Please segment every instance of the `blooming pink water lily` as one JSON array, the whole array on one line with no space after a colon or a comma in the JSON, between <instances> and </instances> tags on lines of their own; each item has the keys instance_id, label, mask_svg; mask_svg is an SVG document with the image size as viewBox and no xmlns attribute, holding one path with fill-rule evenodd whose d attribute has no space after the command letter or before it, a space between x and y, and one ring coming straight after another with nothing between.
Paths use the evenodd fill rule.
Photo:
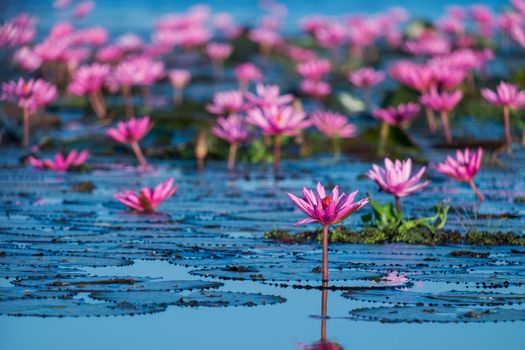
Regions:
<instances>
[{"instance_id":1,"label":"blooming pink water lily","mask_svg":"<svg viewBox=\"0 0 525 350\"><path fill-rule=\"evenodd\" d=\"M405 104L400 104L394 107L380 108L374 109L373 116L382 121L390 125L404 126L410 121L416 117L420 109L418 105L414 103L409 103Z\"/></svg>"},{"instance_id":2,"label":"blooming pink water lily","mask_svg":"<svg viewBox=\"0 0 525 350\"><path fill-rule=\"evenodd\" d=\"M444 131L445 137L447 144L452 144L452 135L450 130L449 121L449 114L456 105L460 102L463 97L463 93L459 90L457 90L451 93L447 92L443 92L439 93L436 87L432 87L429 92L425 94L420 97L420 101L425 107L430 108L435 111L440 112Z\"/></svg>"},{"instance_id":3,"label":"blooming pink water lily","mask_svg":"<svg viewBox=\"0 0 525 350\"><path fill-rule=\"evenodd\" d=\"M343 191L340 195L338 186L334 187L329 195L319 181L315 192L307 188L303 188L303 199L299 198L291 193L287 193L289 198L302 212L309 217L298 221L293 225L300 225L315 222L320 223L323 227L323 264L322 275L323 285L327 283L328 279L328 231L329 225L340 223L353 213L361 208L369 202L369 198L364 198L354 203L358 190L346 195Z\"/></svg>"},{"instance_id":4,"label":"blooming pink water lily","mask_svg":"<svg viewBox=\"0 0 525 350\"><path fill-rule=\"evenodd\" d=\"M244 105L244 96L242 92L235 90L229 91L221 91L214 94L212 103L207 105L206 108L207 111L213 114L222 115L234 114L239 112L243 109Z\"/></svg>"},{"instance_id":5,"label":"blooming pink water lily","mask_svg":"<svg viewBox=\"0 0 525 350\"><path fill-rule=\"evenodd\" d=\"M106 116L106 106L101 91L109 74L111 69L109 65L94 63L90 65L83 66L76 70L72 80L66 90L73 95L80 96L88 95L92 106L95 112L100 119Z\"/></svg>"},{"instance_id":6,"label":"blooming pink water lily","mask_svg":"<svg viewBox=\"0 0 525 350\"><path fill-rule=\"evenodd\" d=\"M28 163L36 168L47 169L53 170L59 172L64 172L68 170L72 167L76 167L80 166L85 162L89 155L89 151L85 150L78 152L75 150L71 150L66 156L60 153L56 153L54 159L46 159L42 160L32 156L28 157Z\"/></svg>"},{"instance_id":7,"label":"blooming pink water lily","mask_svg":"<svg viewBox=\"0 0 525 350\"><path fill-rule=\"evenodd\" d=\"M506 141L506 145L509 150L511 150L512 140L512 134L510 122L510 109L519 109L525 107L525 91L520 91L517 86L509 83L500 82L495 92L486 88L481 90L482 95L490 104L502 107L504 114L504 121ZM525 135L525 129L524 131L524 137Z\"/></svg>"},{"instance_id":8,"label":"blooming pink water lily","mask_svg":"<svg viewBox=\"0 0 525 350\"><path fill-rule=\"evenodd\" d=\"M356 126L348 122L347 117L343 115L336 112L326 111L316 111L310 116L310 120L315 127L328 138L351 138L355 136L357 130Z\"/></svg>"},{"instance_id":9,"label":"blooming pink water lily","mask_svg":"<svg viewBox=\"0 0 525 350\"><path fill-rule=\"evenodd\" d=\"M280 106L288 104L292 102L293 98L292 94L288 94L280 95L280 89L278 85L269 85L257 84L256 89L256 94L248 93L245 95L248 102L250 108L255 107L266 108L274 106Z\"/></svg>"},{"instance_id":10,"label":"blooming pink water lily","mask_svg":"<svg viewBox=\"0 0 525 350\"><path fill-rule=\"evenodd\" d=\"M330 84L324 81L311 80L307 79L301 82L300 87L302 91L306 94L311 96L317 99L321 99L329 95L332 90Z\"/></svg>"},{"instance_id":11,"label":"blooming pink water lily","mask_svg":"<svg viewBox=\"0 0 525 350\"><path fill-rule=\"evenodd\" d=\"M352 72L348 75L348 79L352 84L358 88L365 90L365 99L368 111L370 111L371 107L371 88L376 85L383 81L385 76L383 72L374 70L373 68L368 67L364 67Z\"/></svg>"},{"instance_id":12,"label":"blooming pink water lily","mask_svg":"<svg viewBox=\"0 0 525 350\"><path fill-rule=\"evenodd\" d=\"M173 185L174 179L170 178L163 183L159 183L155 188L143 187L138 193L128 190L115 194L114 197L123 204L132 209L142 213L152 213L163 202L174 194L179 187Z\"/></svg>"},{"instance_id":13,"label":"blooming pink water lily","mask_svg":"<svg viewBox=\"0 0 525 350\"><path fill-rule=\"evenodd\" d=\"M23 143L24 147L29 147L30 116L38 109L57 99L58 93L56 86L41 79L31 79L27 81L20 77L18 81L12 81L2 84L2 93L0 96L0 100L16 103L23 111L23 118L24 130Z\"/></svg>"},{"instance_id":14,"label":"blooming pink water lily","mask_svg":"<svg viewBox=\"0 0 525 350\"><path fill-rule=\"evenodd\" d=\"M173 69L168 72L168 76L172 85L174 89L174 101L175 105L180 105L183 100L183 91L186 86L191 80L191 74L189 70L183 69Z\"/></svg>"},{"instance_id":15,"label":"blooming pink water lily","mask_svg":"<svg viewBox=\"0 0 525 350\"><path fill-rule=\"evenodd\" d=\"M400 198L408 196L419 191L430 183L430 181L419 182L425 172L426 168L424 165L415 175L412 175L412 161L410 158L403 161L397 160L393 161L386 157L384 161L385 167L383 168L375 164L372 165L372 169L367 174L369 178L377 183L381 190L395 196L396 209L401 212Z\"/></svg>"},{"instance_id":16,"label":"blooming pink water lily","mask_svg":"<svg viewBox=\"0 0 525 350\"><path fill-rule=\"evenodd\" d=\"M151 122L150 117L146 116L142 118L131 118L126 121L118 122L116 128L110 128L106 131L107 135L116 141L125 144L129 144L132 148L142 168L147 167L147 163L141 150L138 143L147 133L151 127Z\"/></svg>"},{"instance_id":17,"label":"blooming pink water lily","mask_svg":"<svg viewBox=\"0 0 525 350\"><path fill-rule=\"evenodd\" d=\"M244 120L238 114L232 114L227 117L220 117L212 128L212 133L216 136L230 143L230 149L228 159L228 169L234 169L237 150L239 145L244 142L249 138L250 134L249 130Z\"/></svg>"},{"instance_id":18,"label":"blooming pink water lily","mask_svg":"<svg viewBox=\"0 0 525 350\"><path fill-rule=\"evenodd\" d=\"M312 59L312 60L300 63L297 66L297 72L305 79L314 81L318 81L323 79L325 75L329 73L331 69L331 64L329 60L325 59Z\"/></svg>"},{"instance_id":19,"label":"blooming pink water lily","mask_svg":"<svg viewBox=\"0 0 525 350\"><path fill-rule=\"evenodd\" d=\"M239 83L239 90L245 92L250 82L259 81L262 79L262 72L258 67L251 63L247 62L239 65L235 68L235 74L237 79Z\"/></svg>"},{"instance_id":20,"label":"blooming pink water lily","mask_svg":"<svg viewBox=\"0 0 525 350\"><path fill-rule=\"evenodd\" d=\"M481 166L483 151L480 146L476 151L465 149L464 151L458 150L456 152L456 159L448 155L445 161L437 165L437 169L439 172L448 176L459 182L465 182L470 185L478 198L482 201L484 201L484 196L478 189L473 180L475 176L478 172Z\"/></svg>"}]
</instances>

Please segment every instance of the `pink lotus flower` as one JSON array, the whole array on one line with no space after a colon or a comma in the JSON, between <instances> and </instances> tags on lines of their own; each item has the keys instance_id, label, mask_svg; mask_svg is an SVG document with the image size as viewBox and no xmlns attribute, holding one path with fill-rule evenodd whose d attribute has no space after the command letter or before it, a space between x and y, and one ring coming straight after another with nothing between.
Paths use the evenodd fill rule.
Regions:
<instances>
[{"instance_id":1,"label":"pink lotus flower","mask_svg":"<svg viewBox=\"0 0 525 350\"><path fill-rule=\"evenodd\" d=\"M143 48L144 44L143 40L140 37L133 33L126 33L117 38L116 43L116 45L122 49L124 51L130 52L139 50Z\"/></svg>"},{"instance_id":2,"label":"pink lotus flower","mask_svg":"<svg viewBox=\"0 0 525 350\"><path fill-rule=\"evenodd\" d=\"M54 159L49 159L41 160L31 156L27 160L29 164L36 168L48 169L60 172L64 172L68 170L72 167L79 167L85 162L89 155L89 151L84 150L79 153L74 149L65 156L57 152Z\"/></svg>"},{"instance_id":3,"label":"pink lotus flower","mask_svg":"<svg viewBox=\"0 0 525 350\"><path fill-rule=\"evenodd\" d=\"M33 40L36 34L36 19L26 13L23 13L8 21L2 25L0 25L0 47L11 47L27 45Z\"/></svg>"},{"instance_id":4,"label":"pink lotus flower","mask_svg":"<svg viewBox=\"0 0 525 350\"><path fill-rule=\"evenodd\" d=\"M235 162L238 146L247 140L250 135L249 130L243 119L236 114L232 114L227 117L220 117L212 128L212 133L216 136L230 143L230 149L228 159L228 169L233 170L235 167Z\"/></svg>"},{"instance_id":5,"label":"pink lotus flower","mask_svg":"<svg viewBox=\"0 0 525 350\"><path fill-rule=\"evenodd\" d=\"M425 172L426 167L422 167L416 175L412 176L412 160L410 159L403 161L396 160L393 162L388 158L384 159L385 167L383 168L373 164L372 169L367 174L369 178L377 183L381 190L395 196L396 209L401 212L400 198L408 196L419 191L430 183L428 180L421 183L418 183Z\"/></svg>"},{"instance_id":6,"label":"pink lotus flower","mask_svg":"<svg viewBox=\"0 0 525 350\"><path fill-rule=\"evenodd\" d=\"M118 122L116 128L109 128L106 133L110 137L116 141L125 144L129 144L132 148L139 162L140 166L144 169L147 167L147 163L145 159L138 143L148 132L151 127L150 117L146 116L140 119L132 118L124 122Z\"/></svg>"},{"instance_id":7,"label":"pink lotus flower","mask_svg":"<svg viewBox=\"0 0 525 350\"><path fill-rule=\"evenodd\" d=\"M322 81L310 80L306 79L301 82L300 87L304 93L317 99L321 99L327 96L332 92L331 87L329 83Z\"/></svg>"},{"instance_id":8,"label":"pink lotus flower","mask_svg":"<svg viewBox=\"0 0 525 350\"><path fill-rule=\"evenodd\" d=\"M331 64L329 60L323 59L314 59L309 61L301 63L297 65L297 71L305 80L319 81L323 79L325 75L329 73L331 69Z\"/></svg>"},{"instance_id":9,"label":"pink lotus flower","mask_svg":"<svg viewBox=\"0 0 525 350\"><path fill-rule=\"evenodd\" d=\"M459 182L465 182L469 184L480 201L484 201L484 197L475 184L473 180L480 168L482 159L483 152L480 146L476 152L466 149L462 152L461 150L457 150L455 159L448 155L444 162L438 164L437 171L448 176Z\"/></svg>"},{"instance_id":10,"label":"pink lotus flower","mask_svg":"<svg viewBox=\"0 0 525 350\"><path fill-rule=\"evenodd\" d=\"M145 187L137 193L130 190L126 190L120 193L115 194L114 197L123 204L128 207L141 213L152 213L163 202L174 194L178 188L178 186L173 186L174 179L170 178L163 183L159 183L155 188L151 188Z\"/></svg>"},{"instance_id":11,"label":"pink lotus flower","mask_svg":"<svg viewBox=\"0 0 525 350\"><path fill-rule=\"evenodd\" d=\"M353 213L361 208L369 202L369 198L365 198L355 202L354 201L358 191L354 191L349 196L344 193L339 194L338 186L334 187L331 193L327 195L324 187L319 182L316 189L316 193L309 189L303 187L303 200L290 193L287 194L291 201L304 213L309 217L298 221L293 225L300 225L315 222L317 222L323 225L323 262L322 277L323 285L327 284L328 280L328 231L329 225L340 223Z\"/></svg>"},{"instance_id":12,"label":"pink lotus flower","mask_svg":"<svg viewBox=\"0 0 525 350\"><path fill-rule=\"evenodd\" d=\"M13 62L19 66L23 69L30 72L34 71L40 68L42 64L42 60L39 55L36 54L33 50L26 46L24 46L16 51L13 57Z\"/></svg>"},{"instance_id":13,"label":"pink lotus flower","mask_svg":"<svg viewBox=\"0 0 525 350\"><path fill-rule=\"evenodd\" d=\"M409 103L405 104L400 104L395 107L390 107L382 109L380 108L374 109L373 116L382 121L390 125L399 126L404 127L410 121L416 117L420 109L418 105L414 103Z\"/></svg>"},{"instance_id":14,"label":"pink lotus flower","mask_svg":"<svg viewBox=\"0 0 525 350\"><path fill-rule=\"evenodd\" d=\"M256 108L249 111L248 112L247 122L260 128L265 135L296 135L301 130L310 126L312 124L306 118L305 112L296 111L290 106L272 106L267 108Z\"/></svg>"},{"instance_id":15,"label":"pink lotus flower","mask_svg":"<svg viewBox=\"0 0 525 350\"><path fill-rule=\"evenodd\" d=\"M124 53L123 51L119 46L115 45L108 45L99 49L96 54L96 60L103 63L115 63L119 61L123 58Z\"/></svg>"},{"instance_id":16,"label":"pink lotus flower","mask_svg":"<svg viewBox=\"0 0 525 350\"><path fill-rule=\"evenodd\" d=\"M420 101L424 106L433 110L441 113L441 118L443 126L445 136L447 144L452 144L452 135L450 130L449 121L449 114L456 105L462 100L463 94L460 90L450 93L446 92L439 93L434 86L428 93L421 96Z\"/></svg>"},{"instance_id":17,"label":"pink lotus flower","mask_svg":"<svg viewBox=\"0 0 525 350\"><path fill-rule=\"evenodd\" d=\"M2 93L0 97L0 100L16 103L23 111L24 134L23 143L24 147L29 147L29 117L38 109L55 100L58 96L57 89L54 85L41 79L25 81L22 77L17 81L12 81L2 84Z\"/></svg>"},{"instance_id":18,"label":"pink lotus flower","mask_svg":"<svg viewBox=\"0 0 525 350\"><path fill-rule=\"evenodd\" d=\"M521 91L514 85L509 83L501 82L500 83L495 91L486 88L481 90L482 95L490 104L503 107L506 141L506 145L510 151L511 150L512 140L512 133L510 123L510 109L519 109L525 106L525 91Z\"/></svg>"},{"instance_id":19,"label":"pink lotus flower","mask_svg":"<svg viewBox=\"0 0 525 350\"><path fill-rule=\"evenodd\" d=\"M365 67L357 70L349 74L348 78L351 83L357 87L365 90L365 98L368 111L371 109L371 88L376 85L380 83L384 78L384 73L380 71L377 71L372 68Z\"/></svg>"},{"instance_id":20,"label":"pink lotus flower","mask_svg":"<svg viewBox=\"0 0 525 350\"><path fill-rule=\"evenodd\" d=\"M357 130L354 124L349 123L347 117L341 114L335 112L327 111L317 111L312 114L310 118L311 122L319 131L329 138L351 138L355 136Z\"/></svg>"},{"instance_id":21,"label":"pink lotus flower","mask_svg":"<svg viewBox=\"0 0 525 350\"><path fill-rule=\"evenodd\" d=\"M249 83L253 81L260 81L262 78L262 74L261 70L252 63L249 62L238 65L235 69L235 74L237 79L239 83L239 91L246 91Z\"/></svg>"},{"instance_id":22,"label":"pink lotus flower","mask_svg":"<svg viewBox=\"0 0 525 350\"><path fill-rule=\"evenodd\" d=\"M314 51L296 46L292 45L287 45L286 48L286 55L292 60L296 62L303 62L315 59L316 55Z\"/></svg>"},{"instance_id":23,"label":"pink lotus flower","mask_svg":"<svg viewBox=\"0 0 525 350\"><path fill-rule=\"evenodd\" d=\"M218 92L214 94L212 104L208 104L205 109L210 113L219 115L223 115L234 114L240 112L244 106L244 102L243 95L240 91L235 90L227 91Z\"/></svg>"},{"instance_id":24,"label":"pink lotus flower","mask_svg":"<svg viewBox=\"0 0 525 350\"><path fill-rule=\"evenodd\" d=\"M433 78L431 70L428 67L417 64L410 61L398 61L389 66L389 73L392 78L398 81L402 84L421 93L427 92L433 82Z\"/></svg>"},{"instance_id":25,"label":"pink lotus flower","mask_svg":"<svg viewBox=\"0 0 525 350\"><path fill-rule=\"evenodd\" d=\"M249 108L256 107L264 108L268 108L272 106L282 106L291 103L294 97L290 94L280 95L280 89L278 85L269 85L257 84L256 89L256 94L248 93L247 92L246 97L249 103Z\"/></svg>"},{"instance_id":26,"label":"pink lotus flower","mask_svg":"<svg viewBox=\"0 0 525 350\"><path fill-rule=\"evenodd\" d=\"M296 111L290 106L280 106L274 105L266 108L255 108L248 111L247 122L260 128L265 135L271 135L275 136L274 141L274 175L277 179L279 168L281 149L281 135L288 135L292 136L297 134L301 130L306 128L311 125L310 121L306 119L306 115L301 111Z\"/></svg>"},{"instance_id":27,"label":"pink lotus flower","mask_svg":"<svg viewBox=\"0 0 525 350\"><path fill-rule=\"evenodd\" d=\"M91 65L80 67L75 73L72 80L68 86L67 91L72 94L78 96L82 96L89 95L91 105L99 118L102 118L106 116L106 106L101 92L106 80L110 73L110 66L96 63L91 64Z\"/></svg>"},{"instance_id":28,"label":"pink lotus flower","mask_svg":"<svg viewBox=\"0 0 525 350\"><path fill-rule=\"evenodd\" d=\"M191 79L191 74L189 70L183 69L171 69L168 75L171 82L174 88L174 101L175 105L180 105L183 100L183 91L184 89Z\"/></svg>"},{"instance_id":29,"label":"pink lotus flower","mask_svg":"<svg viewBox=\"0 0 525 350\"><path fill-rule=\"evenodd\" d=\"M372 68L365 67L357 70L349 74L348 78L350 82L354 85L359 88L368 88L376 85L380 83L385 77L383 72L377 71Z\"/></svg>"},{"instance_id":30,"label":"pink lotus flower","mask_svg":"<svg viewBox=\"0 0 525 350\"><path fill-rule=\"evenodd\" d=\"M345 42L348 36L348 31L344 26L339 23L335 22L328 22L324 25L315 30L314 36L319 46L327 49L334 50Z\"/></svg>"},{"instance_id":31,"label":"pink lotus flower","mask_svg":"<svg viewBox=\"0 0 525 350\"><path fill-rule=\"evenodd\" d=\"M255 28L250 31L248 35L249 39L254 42L260 45L261 50L263 54L268 55L272 49L272 48L281 43L282 39L280 35L276 32L272 30L263 28Z\"/></svg>"},{"instance_id":32,"label":"pink lotus flower","mask_svg":"<svg viewBox=\"0 0 525 350\"><path fill-rule=\"evenodd\" d=\"M211 42L213 43L209 43L206 47L206 53L211 60L217 62L221 62L225 60L232 54L233 50L233 48L231 44L225 43L221 43Z\"/></svg>"},{"instance_id":33,"label":"pink lotus flower","mask_svg":"<svg viewBox=\"0 0 525 350\"><path fill-rule=\"evenodd\" d=\"M95 7L95 3L92 1L85 1L78 3L73 10L73 15L78 18L82 18L89 14Z\"/></svg>"},{"instance_id":34,"label":"pink lotus flower","mask_svg":"<svg viewBox=\"0 0 525 350\"><path fill-rule=\"evenodd\" d=\"M431 73L433 80L433 85L436 85L441 88L446 90L455 88L459 85L465 80L466 74L464 70L451 65L449 61L445 59L434 58L434 59L428 62L427 67Z\"/></svg>"}]
</instances>

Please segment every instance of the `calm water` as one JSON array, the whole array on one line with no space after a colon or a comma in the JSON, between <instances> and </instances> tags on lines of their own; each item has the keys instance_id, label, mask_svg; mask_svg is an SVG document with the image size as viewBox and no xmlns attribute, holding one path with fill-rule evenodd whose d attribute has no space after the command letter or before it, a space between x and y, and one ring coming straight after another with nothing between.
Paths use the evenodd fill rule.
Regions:
<instances>
[{"instance_id":1,"label":"calm water","mask_svg":"<svg viewBox=\"0 0 525 350\"><path fill-rule=\"evenodd\" d=\"M170 307L164 312L151 315L128 317L56 318L20 318L0 316L0 349L75 349L80 350L103 349L247 349L298 349L303 344L309 344L319 340L321 321L313 316L320 315L321 291L283 288L252 282L225 282L221 289L279 295L288 299L282 304L257 307L199 308ZM352 309L371 305L346 299L337 291L328 294L328 338L339 343L346 349L488 349L523 349L522 335L525 330L525 322L453 324L386 324L341 319ZM155 19L165 13L184 10L195 2L185 0L175 1L158 0L132 1L100 0L94 13L82 21L82 25L104 25L115 35L129 31L149 35ZM509 200L507 190L517 196L525 194L525 179L515 179L516 164L509 164L511 170L488 168L480 175L482 187L489 196L490 204L481 208L484 213L513 211L523 215L524 207ZM203 195L200 204L215 215L220 211L214 196L209 197L209 184L213 180L226 184L222 163L211 163L211 169L203 180L184 163L172 162L167 169L163 168L148 179L138 178L132 181L150 184L169 175L184 183L183 190ZM330 15L353 12L373 13L398 4L391 1L331 1L323 2L291 0L282 2L290 9L286 30L293 31L300 16L318 13ZM83 269L90 274L114 276L152 276L170 279L196 279L186 268L161 261L137 261L132 266ZM51 9L51 1L0 0L0 18L7 18L23 10L39 16L40 29L45 30L53 23L64 18ZM322 167L316 169L317 178L340 183L346 188L357 186L364 192L375 191L375 185L357 178L370 164L344 162L335 172ZM102 186L91 195L82 198L99 210L100 220L116 219L125 221L123 211L111 198L112 189ZM241 23L253 23L258 13L256 0L207 1L214 11L230 11ZM228 219L250 221L273 228L278 220L289 226L299 214L290 215L291 205L287 202L290 212L284 212L272 203L269 214L254 212L244 217L241 213ZM446 5L469 5L472 1L433 1L409 0L402 3L414 16L438 17ZM48 174L36 177L57 191L46 197L49 207L30 207L33 212L53 213L65 209L56 202L60 188L80 179L74 176L64 179ZM281 194L286 190L297 192L300 186L313 184L308 168L315 168L315 162L307 164L289 164L291 175L278 190ZM422 197L405 200L408 210L417 211L420 198L430 206L451 195L446 189L451 183L436 179L436 192L424 193ZM195 207L191 208L192 198L180 193L162 208L175 216L191 216ZM242 191L276 191L268 175L259 181L241 180L234 184ZM36 174L29 169L4 170L0 179L9 185L9 179L30 179ZM455 186L452 193L468 206L472 206L472 196L467 186ZM522 232L522 215L517 218L501 223L502 227ZM451 288L439 283L428 282L418 288L431 292ZM122 178L121 174L99 172L97 176L115 184ZM1 165L12 163L18 156L14 150L6 149L3 160L10 159ZM450 226L461 228L461 216L451 213ZM482 2L496 10L505 5L501 0ZM193 227L206 224L206 219L196 219L187 226ZM429 156L431 160L440 159L445 155L441 151ZM487 220L478 224L491 228L495 221ZM506 288L504 292L524 292L522 288ZM523 164L523 150L515 158ZM41 195L37 184L29 190ZM0 220L7 220L4 211L2 206ZM0 287L10 285L8 281L0 280ZM348 221L357 225L359 216ZM282 204L287 200L279 197L276 201ZM96 160L110 163L115 159ZM7 185L2 192L14 189ZM258 205L250 203L249 211ZM377 198L387 199L380 193ZM462 130L470 130L467 124Z\"/></svg>"}]
</instances>

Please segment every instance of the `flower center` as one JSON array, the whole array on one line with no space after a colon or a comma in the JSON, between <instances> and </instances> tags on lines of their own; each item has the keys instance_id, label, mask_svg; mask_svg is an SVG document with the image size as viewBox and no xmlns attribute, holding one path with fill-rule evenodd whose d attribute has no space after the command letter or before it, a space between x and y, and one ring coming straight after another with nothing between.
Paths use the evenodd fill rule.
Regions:
<instances>
[{"instance_id":1,"label":"flower center","mask_svg":"<svg viewBox=\"0 0 525 350\"><path fill-rule=\"evenodd\" d=\"M323 198L321 202L323 209L327 208L333 201L333 200L331 196L326 196L328 197Z\"/></svg>"}]
</instances>

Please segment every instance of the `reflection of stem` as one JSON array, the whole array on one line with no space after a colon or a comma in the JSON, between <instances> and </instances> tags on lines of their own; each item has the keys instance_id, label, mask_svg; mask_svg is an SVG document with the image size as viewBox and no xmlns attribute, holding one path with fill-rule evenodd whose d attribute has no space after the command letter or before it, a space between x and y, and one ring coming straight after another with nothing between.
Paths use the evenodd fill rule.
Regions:
<instances>
[{"instance_id":1,"label":"reflection of stem","mask_svg":"<svg viewBox=\"0 0 525 350\"><path fill-rule=\"evenodd\" d=\"M429 130L432 133L436 132L437 128L437 122L436 122L433 110L430 108L426 108L425 110L426 112L427 122Z\"/></svg>"},{"instance_id":2,"label":"reflection of stem","mask_svg":"<svg viewBox=\"0 0 525 350\"><path fill-rule=\"evenodd\" d=\"M274 173L274 178L278 178L279 168L280 159L281 155L281 136L279 135L275 135L274 146L274 163L273 167Z\"/></svg>"},{"instance_id":3,"label":"reflection of stem","mask_svg":"<svg viewBox=\"0 0 525 350\"><path fill-rule=\"evenodd\" d=\"M506 140L506 147L509 152L511 152L512 148L512 136L510 124L510 112L509 107L505 106L503 107L504 117L505 134Z\"/></svg>"},{"instance_id":4,"label":"reflection of stem","mask_svg":"<svg viewBox=\"0 0 525 350\"><path fill-rule=\"evenodd\" d=\"M233 170L235 167L236 156L238 147L238 143L231 143L230 146L228 158L228 168L229 170Z\"/></svg>"},{"instance_id":5,"label":"reflection of stem","mask_svg":"<svg viewBox=\"0 0 525 350\"><path fill-rule=\"evenodd\" d=\"M322 293L322 297L321 318L321 343L325 343L327 340L327 329L326 325L327 317L327 302L328 290L327 288L323 288Z\"/></svg>"},{"instance_id":6,"label":"reflection of stem","mask_svg":"<svg viewBox=\"0 0 525 350\"><path fill-rule=\"evenodd\" d=\"M470 179L469 184L475 193L475 194L479 199L482 203L485 199L484 195L480 192L473 180L471 180Z\"/></svg>"},{"instance_id":7,"label":"reflection of stem","mask_svg":"<svg viewBox=\"0 0 525 350\"><path fill-rule=\"evenodd\" d=\"M23 111L23 146L26 148L30 147L29 146L30 126L30 122L29 118L30 116L28 108L24 108Z\"/></svg>"},{"instance_id":8,"label":"reflection of stem","mask_svg":"<svg viewBox=\"0 0 525 350\"><path fill-rule=\"evenodd\" d=\"M134 114L133 103L130 90L130 86L128 85L122 85L122 92L125 102L125 106L126 116L129 118L133 117Z\"/></svg>"},{"instance_id":9,"label":"reflection of stem","mask_svg":"<svg viewBox=\"0 0 525 350\"><path fill-rule=\"evenodd\" d=\"M449 123L448 112L444 111L441 111L441 120L443 125L443 129L446 141L446 142L448 145L452 144L452 135L450 129Z\"/></svg>"},{"instance_id":10,"label":"reflection of stem","mask_svg":"<svg viewBox=\"0 0 525 350\"><path fill-rule=\"evenodd\" d=\"M400 198L399 196L395 196L395 205L396 209L398 212L398 213L402 214L402 210L401 205Z\"/></svg>"},{"instance_id":11,"label":"reflection of stem","mask_svg":"<svg viewBox=\"0 0 525 350\"><path fill-rule=\"evenodd\" d=\"M147 163L145 158L139 145L137 141L134 141L130 143L130 144L139 162L140 166L142 169L146 169L147 167Z\"/></svg>"},{"instance_id":12,"label":"reflection of stem","mask_svg":"<svg viewBox=\"0 0 525 350\"><path fill-rule=\"evenodd\" d=\"M328 286L328 238L329 234L328 229L329 229L329 225L325 224L324 226L323 224L323 233L322 242L323 246L322 255L322 283L324 289Z\"/></svg>"}]
</instances>

